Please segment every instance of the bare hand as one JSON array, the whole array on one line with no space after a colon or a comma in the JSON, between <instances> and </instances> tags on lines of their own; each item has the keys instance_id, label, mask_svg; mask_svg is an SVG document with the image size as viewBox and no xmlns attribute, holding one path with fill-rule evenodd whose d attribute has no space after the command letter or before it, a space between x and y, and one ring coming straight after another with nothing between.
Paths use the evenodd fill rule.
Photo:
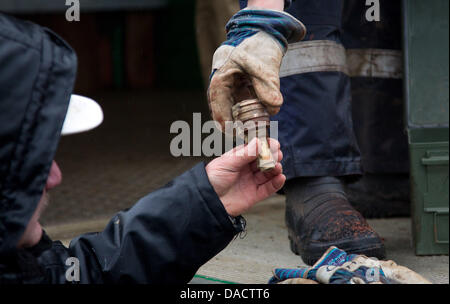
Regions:
<instances>
[{"instance_id":1,"label":"bare hand","mask_svg":"<svg viewBox=\"0 0 450 304\"><path fill-rule=\"evenodd\" d=\"M270 138L270 144L272 153L277 161L275 168L267 173L260 172L256 165L258 145L258 139L254 138L248 145L242 145L226 153L210 162L206 167L206 171L211 184L219 197L229 215L233 216L237 216L245 212L255 204L277 192L284 184L286 178L282 173L282 167L280 163L282 156L279 142Z\"/></svg>"}]
</instances>

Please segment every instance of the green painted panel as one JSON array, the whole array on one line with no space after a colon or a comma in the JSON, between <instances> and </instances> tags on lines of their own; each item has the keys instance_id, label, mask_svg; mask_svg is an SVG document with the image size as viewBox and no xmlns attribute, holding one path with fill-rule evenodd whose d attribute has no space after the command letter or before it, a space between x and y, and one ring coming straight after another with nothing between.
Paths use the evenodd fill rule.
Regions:
<instances>
[{"instance_id":1,"label":"green painted panel","mask_svg":"<svg viewBox=\"0 0 450 304\"><path fill-rule=\"evenodd\" d=\"M424 128L420 129L412 129L408 130L410 149L411 174L412 226L416 254L420 255L443 254L448 254L449 250L448 216L449 212L449 145L448 141L449 129L445 128L439 129Z\"/></svg>"},{"instance_id":2,"label":"green painted panel","mask_svg":"<svg viewBox=\"0 0 450 304\"><path fill-rule=\"evenodd\" d=\"M430 1L416 0L404 0L405 51L406 93L408 101L407 105L408 127L427 127L448 126L449 120L449 0L434 0Z\"/></svg>"}]
</instances>

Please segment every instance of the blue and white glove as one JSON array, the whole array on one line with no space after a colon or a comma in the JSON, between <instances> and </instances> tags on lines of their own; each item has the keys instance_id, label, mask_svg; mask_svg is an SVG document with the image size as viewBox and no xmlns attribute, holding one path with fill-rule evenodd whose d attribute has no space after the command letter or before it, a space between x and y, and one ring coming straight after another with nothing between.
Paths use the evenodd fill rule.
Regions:
<instances>
[{"instance_id":1,"label":"blue and white glove","mask_svg":"<svg viewBox=\"0 0 450 304\"><path fill-rule=\"evenodd\" d=\"M295 269L286 269L278 268L273 271L274 276L270 279L269 284L310 284L313 282L324 284L430 284L429 281L413 271L392 261L381 261L374 258L370 258L362 255L348 254L344 251L332 246L323 255L312 267L299 268Z\"/></svg>"},{"instance_id":2,"label":"blue and white glove","mask_svg":"<svg viewBox=\"0 0 450 304\"><path fill-rule=\"evenodd\" d=\"M234 15L226 26L227 34L227 40L216 51L213 58L212 71L208 93L208 101L213 119L219 123L224 131L225 121L233 121L231 108L234 104L246 99L257 98L265 105L270 115L276 114L284 101L280 91L280 84L279 73L282 59L287 50L288 44L300 41L306 35L306 29L301 22L286 12L248 7Z\"/></svg>"}]
</instances>

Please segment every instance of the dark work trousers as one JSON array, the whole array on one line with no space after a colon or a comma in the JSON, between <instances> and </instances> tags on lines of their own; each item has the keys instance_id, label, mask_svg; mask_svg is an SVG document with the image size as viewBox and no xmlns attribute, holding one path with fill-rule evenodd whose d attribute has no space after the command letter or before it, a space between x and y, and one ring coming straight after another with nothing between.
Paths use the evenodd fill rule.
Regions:
<instances>
[{"instance_id":1,"label":"dark work trousers","mask_svg":"<svg viewBox=\"0 0 450 304\"><path fill-rule=\"evenodd\" d=\"M404 172L407 168L407 144L402 125L401 66L400 1L379 1L379 7L373 7L360 0L296 0L287 11L303 22L307 29L307 34L303 41L290 45L281 68L281 90L284 97L284 103L279 113L271 119L278 121L279 127L278 135L284 156L283 163L283 170L288 179L304 176L327 176L354 177L366 172L379 173ZM379 18L375 15L379 12Z\"/></svg>"},{"instance_id":2,"label":"dark work trousers","mask_svg":"<svg viewBox=\"0 0 450 304\"><path fill-rule=\"evenodd\" d=\"M279 123L279 140L281 144L284 157L283 170L288 179L303 176L339 176L358 175L362 173L360 154L353 127L351 107L351 89L350 76L346 73L345 54L345 49L342 44L342 0L296 0L288 12L303 22L307 29L307 35L302 42L291 45L283 63L281 73L281 88L284 99L284 103L279 114L272 118ZM330 52L337 55L331 57Z\"/></svg>"},{"instance_id":3,"label":"dark work trousers","mask_svg":"<svg viewBox=\"0 0 450 304\"><path fill-rule=\"evenodd\" d=\"M345 0L343 8L343 21L342 40L347 52L347 63L351 77L353 119L355 132L361 151L363 168L366 173L379 174L402 174L409 173L409 162L408 143L404 120L403 77L402 30L401 1L379 0L379 21L368 22L365 15L369 7L365 5L365 1L355 0Z\"/></svg>"}]
</instances>

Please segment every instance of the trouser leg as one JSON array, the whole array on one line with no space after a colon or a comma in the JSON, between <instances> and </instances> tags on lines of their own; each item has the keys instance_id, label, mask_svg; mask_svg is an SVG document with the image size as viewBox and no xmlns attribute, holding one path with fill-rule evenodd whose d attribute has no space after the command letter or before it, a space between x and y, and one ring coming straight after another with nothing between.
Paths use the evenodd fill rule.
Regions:
<instances>
[{"instance_id":1,"label":"trouser leg","mask_svg":"<svg viewBox=\"0 0 450 304\"><path fill-rule=\"evenodd\" d=\"M379 0L379 21L369 22L365 19L364 13L368 9L364 1L354 0L346 0L343 11L342 41L347 50L347 62L351 78L353 118L357 140L361 150L363 167L365 174L358 182L347 185L347 192L350 202L366 217L408 216L410 212L410 206L409 199L410 195L408 142L405 130L402 70L401 1ZM355 18L356 14L363 18Z\"/></svg>"},{"instance_id":2,"label":"trouser leg","mask_svg":"<svg viewBox=\"0 0 450 304\"><path fill-rule=\"evenodd\" d=\"M305 263L312 264L331 246L336 246L350 253L364 254L382 259L385 255L384 245L378 235L349 203L343 185L338 177L358 175L362 173L360 155L353 127L351 105L351 88L345 49L342 43L342 1L330 0L297 0L288 12L304 22L308 30L306 38L301 42L291 45L282 65L281 74L281 87L285 101L280 112L274 119L279 121L279 137L285 157L283 167L288 180L285 187L286 199L286 222L292 250L300 255Z\"/></svg>"},{"instance_id":3,"label":"trouser leg","mask_svg":"<svg viewBox=\"0 0 450 304\"><path fill-rule=\"evenodd\" d=\"M272 118L279 123L279 138L284 156L283 163L284 173L288 179L305 176L349 176L361 174L360 154L353 128L351 112L351 93L350 80L347 74L345 56L345 50L342 44L341 33L341 23L342 1L310 0L296 0L288 11L306 25L308 33L303 41L291 45L284 59L281 70L281 88L284 98L284 102L279 114Z\"/></svg>"},{"instance_id":4,"label":"trouser leg","mask_svg":"<svg viewBox=\"0 0 450 304\"><path fill-rule=\"evenodd\" d=\"M374 173L409 173L408 145L403 118L404 108L402 89L402 52L401 23L401 1L379 0L380 20L371 22L365 20L364 13L368 8L364 1L354 0L348 0L344 2L342 40L348 54L347 59L351 78L353 118L357 139L361 150L363 167L365 172ZM359 14L363 18L354 18Z\"/></svg>"}]
</instances>

